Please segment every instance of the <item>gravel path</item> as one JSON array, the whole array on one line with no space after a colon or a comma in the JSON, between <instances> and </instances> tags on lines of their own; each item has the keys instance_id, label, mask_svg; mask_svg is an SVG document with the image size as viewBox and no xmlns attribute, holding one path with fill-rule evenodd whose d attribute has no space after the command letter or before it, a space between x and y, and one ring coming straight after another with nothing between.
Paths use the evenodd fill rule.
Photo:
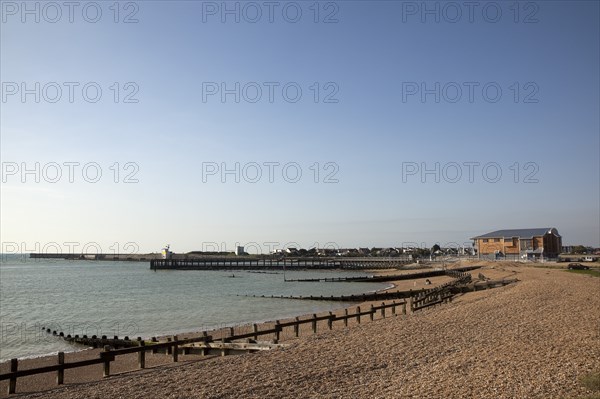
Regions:
<instances>
[{"instance_id":1,"label":"gravel path","mask_svg":"<svg viewBox=\"0 0 600 399\"><path fill-rule=\"evenodd\" d=\"M580 376L590 371L600 369L600 279L555 270L508 266L483 271L484 274L516 274L520 282L506 287L466 294L449 304L405 317L398 316L294 340L289 348L255 354L217 358L170 367L163 367L111 377L102 381L72 385L46 392L18 396L22 398L50 398L63 399L86 398L334 398L572 398L589 393L577 382Z\"/></svg>"}]
</instances>

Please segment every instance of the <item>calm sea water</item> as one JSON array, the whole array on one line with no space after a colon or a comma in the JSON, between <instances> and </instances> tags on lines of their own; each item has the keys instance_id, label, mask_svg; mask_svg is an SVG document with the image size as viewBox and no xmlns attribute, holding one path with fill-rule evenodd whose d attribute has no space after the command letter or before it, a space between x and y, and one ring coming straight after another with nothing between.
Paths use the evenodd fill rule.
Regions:
<instances>
[{"instance_id":1,"label":"calm sea water","mask_svg":"<svg viewBox=\"0 0 600 399\"><path fill-rule=\"evenodd\" d=\"M387 284L375 283L304 283L284 282L283 273L268 274L234 271L235 278L230 278L231 271L151 271L148 262L69 261L28 259L25 255L1 255L0 270L0 362L15 357L38 356L55 352L81 350L80 346L73 346L42 331L44 327L70 334L145 337L203 330L252 322L280 319L291 316L341 308L345 304L333 302L288 300L264 298L250 298L237 295L348 295L383 289ZM286 271L287 278L335 277L365 275L365 273L332 271L294 272Z\"/></svg>"}]
</instances>

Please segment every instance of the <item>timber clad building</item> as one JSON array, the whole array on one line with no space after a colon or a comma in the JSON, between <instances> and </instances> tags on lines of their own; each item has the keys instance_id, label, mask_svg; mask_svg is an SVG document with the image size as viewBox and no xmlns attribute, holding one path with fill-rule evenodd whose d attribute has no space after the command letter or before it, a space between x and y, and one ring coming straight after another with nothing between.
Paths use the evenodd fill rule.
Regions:
<instances>
[{"instance_id":1,"label":"timber clad building","mask_svg":"<svg viewBox=\"0 0 600 399\"><path fill-rule=\"evenodd\" d=\"M471 238L475 243L479 257L490 258L504 257L536 259L541 258L553 258L558 257L562 247L562 238L558 233L557 228L535 228L527 229L499 230L479 236Z\"/></svg>"}]
</instances>

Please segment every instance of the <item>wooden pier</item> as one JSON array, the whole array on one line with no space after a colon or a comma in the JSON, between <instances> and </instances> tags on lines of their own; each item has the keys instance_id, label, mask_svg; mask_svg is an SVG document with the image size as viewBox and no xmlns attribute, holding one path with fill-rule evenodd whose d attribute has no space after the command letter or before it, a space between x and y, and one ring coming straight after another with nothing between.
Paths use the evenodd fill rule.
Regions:
<instances>
[{"instance_id":1,"label":"wooden pier","mask_svg":"<svg viewBox=\"0 0 600 399\"><path fill-rule=\"evenodd\" d=\"M352 258L330 257L294 257L286 258L264 257L206 257L204 258L182 259L154 259L150 261L150 269L155 270L280 270L284 269L295 270L321 270L344 269L388 269L397 268L412 262L402 258Z\"/></svg>"},{"instance_id":2,"label":"wooden pier","mask_svg":"<svg viewBox=\"0 0 600 399\"><path fill-rule=\"evenodd\" d=\"M285 268L298 270L311 269L335 269L341 267L340 263L328 258L285 258L281 259L275 258L224 257L220 258L206 257L208 258L184 259L158 259L150 261L150 268L153 270L281 270Z\"/></svg>"}]
</instances>

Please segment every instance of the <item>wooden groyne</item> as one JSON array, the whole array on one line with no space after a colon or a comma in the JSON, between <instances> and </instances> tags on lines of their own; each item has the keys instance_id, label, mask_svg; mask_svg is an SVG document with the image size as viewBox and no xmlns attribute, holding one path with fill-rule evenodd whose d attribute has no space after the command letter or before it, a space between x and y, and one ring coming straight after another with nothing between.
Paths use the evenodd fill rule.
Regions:
<instances>
[{"instance_id":1,"label":"wooden groyne","mask_svg":"<svg viewBox=\"0 0 600 399\"><path fill-rule=\"evenodd\" d=\"M445 274L455 278L455 279L436 287L428 289L400 291L389 291L368 293L357 295L327 296L307 296L245 295L246 297L280 299L324 301L347 302L372 302L410 298L415 311L416 310L451 300L452 297L458 294L476 291L504 286L519 281L516 279L510 279L488 280L473 282L470 273L456 270L446 270Z\"/></svg>"},{"instance_id":2,"label":"wooden groyne","mask_svg":"<svg viewBox=\"0 0 600 399\"><path fill-rule=\"evenodd\" d=\"M256 298L282 299L301 300L328 301L343 302L353 302L357 303L364 302L368 302L384 300L391 300L409 298L416 292L414 291L400 291L396 292L368 293L365 294L340 296L300 296L266 295L238 295L247 297Z\"/></svg>"},{"instance_id":3,"label":"wooden groyne","mask_svg":"<svg viewBox=\"0 0 600 399\"><path fill-rule=\"evenodd\" d=\"M424 272L400 274L398 275L372 276L348 277L324 278L294 279L286 279L285 282L384 282L406 280L418 279L441 276L448 275L448 270L439 269ZM452 269L451 270L461 273L478 269L483 266L469 266L467 267L463 267Z\"/></svg>"},{"instance_id":4,"label":"wooden groyne","mask_svg":"<svg viewBox=\"0 0 600 399\"><path fill-rule=\"evenodd\" d=\"M58 338L62 338L67 342L73 344L96 348L102 348L107 345L109 345L114 348L123 348L137 346L139 342L132 340L127 336L120 338L116 336L109 338L105 335L99 337L95 335L90 336L86 335L71 335L44 327L42 327L42 330ZM141 337L138 337L138 341L140 341Z\"/></svg>"}]
</instances>

